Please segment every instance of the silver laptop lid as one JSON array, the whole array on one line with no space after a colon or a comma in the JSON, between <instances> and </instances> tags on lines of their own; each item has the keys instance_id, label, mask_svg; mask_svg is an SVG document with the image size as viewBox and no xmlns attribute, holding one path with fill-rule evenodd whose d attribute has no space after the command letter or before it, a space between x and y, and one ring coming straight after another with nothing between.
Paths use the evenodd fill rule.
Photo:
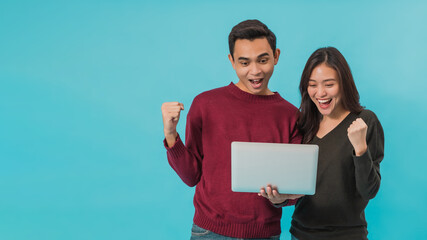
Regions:
<instances>
[{"instance_id":1,"label":"silver laptop lid","mask_svg":"<svg viewBox=\"0 0 427 240\"><path fill-rule=\"evenodd\" d=\"M270 184L278 187L279 193L313 195L315 192L318 161L318 145L298 144L264 143L246 142L232 142L231 147L232 157L231 155L232 169L232 191L237 192L259 192L261 187L264 187Z\"/></svg>"}]
</instances>

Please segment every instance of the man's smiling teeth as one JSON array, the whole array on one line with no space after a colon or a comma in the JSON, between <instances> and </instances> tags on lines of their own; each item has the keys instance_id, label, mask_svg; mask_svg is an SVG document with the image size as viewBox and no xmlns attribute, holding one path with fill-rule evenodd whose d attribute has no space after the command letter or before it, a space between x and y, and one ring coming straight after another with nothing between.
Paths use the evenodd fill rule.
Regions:
<instances>
[{"instance_id":1,"label":"man's smiling teeth","mask_svg":"<svg viewBox=\"0 0 427 240\"><path fill-rule=\"evenodd\" d=\"M249 81L253 83L258 83L264 79L260 79L256 80L250 79Z\"/></svg>"}]
</instances>

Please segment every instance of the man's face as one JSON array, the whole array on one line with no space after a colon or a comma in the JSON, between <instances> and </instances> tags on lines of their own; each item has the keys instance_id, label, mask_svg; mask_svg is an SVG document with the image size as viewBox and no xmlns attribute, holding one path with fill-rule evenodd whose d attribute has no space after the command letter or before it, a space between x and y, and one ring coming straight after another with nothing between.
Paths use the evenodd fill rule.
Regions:
<instances>
[{"instance_id":1,"label":"man's face","mask_svg":"<svg viewBox=\"0 0 427 240\"><path fill-rule=\"evenodd\" d=\"M274 67L277 63L281 51L277 48L274 54L266 38L261 38L259 39L250 40L244 39L240 39L236 40L234 50L234 60L229 53L229 59L238 76L239 82L235 85L246 92L256 95L269 95L273 94L268 88L268 82L273 73Z\"/></svg>"}]
</instances>

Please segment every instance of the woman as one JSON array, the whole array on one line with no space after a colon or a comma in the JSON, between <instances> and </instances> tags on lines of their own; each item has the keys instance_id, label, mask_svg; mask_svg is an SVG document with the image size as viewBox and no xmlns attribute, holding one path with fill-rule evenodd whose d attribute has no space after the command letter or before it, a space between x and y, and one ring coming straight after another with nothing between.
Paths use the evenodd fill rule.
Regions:
<instances>
[{"instance_id":1,"label":"woman","mask_svg":"<svg viewBox=\"0 0 427 240\"><path fill-rule=\"evenodd\" d=\"M302 197L296 204L290 231L294 239L303 240L310 239L336 239L356 240L367 239L367 225L364 212L369 200L375 197L380 185L380 177L379 165L384 155L384 136L382 126L374 113L361 107L357 90L349 67L343 55L336 49L332 47L318 49L310 56L303 71L299 88L302 96L300 111L299 127L304 136L303 143L319 145L319 158L316 191L315 195Z\"/></svg>"}]
</instances>

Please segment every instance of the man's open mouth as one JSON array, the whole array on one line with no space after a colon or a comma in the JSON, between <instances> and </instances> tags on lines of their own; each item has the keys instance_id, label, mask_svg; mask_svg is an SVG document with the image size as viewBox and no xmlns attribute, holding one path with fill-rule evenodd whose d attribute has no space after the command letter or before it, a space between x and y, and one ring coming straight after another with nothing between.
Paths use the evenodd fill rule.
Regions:
<instances>
[{"instance_id":1,"label":"man's open mouth","mask_svg":"<svg viewBox=\"0 0 427 240\"><path fill-rule=\"evenodd\" d=\"M252 87L254 88L258 88L261 87L263 81L263 77L262 79L249 79L250 82Z\"/></svg>"}]
</instances>

